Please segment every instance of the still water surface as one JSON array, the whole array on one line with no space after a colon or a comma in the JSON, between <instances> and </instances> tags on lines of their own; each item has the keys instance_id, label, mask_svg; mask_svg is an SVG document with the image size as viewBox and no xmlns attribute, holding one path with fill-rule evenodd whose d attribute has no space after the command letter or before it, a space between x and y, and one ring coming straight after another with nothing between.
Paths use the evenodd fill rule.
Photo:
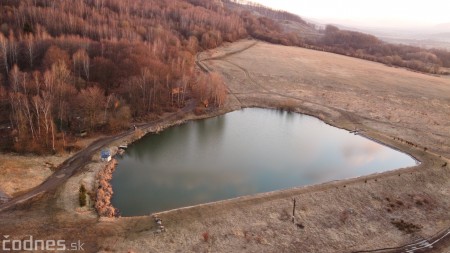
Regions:
<instances>
[{"instance_id":1,"label":"still water surface","mask_svg":"<svg viewBox=\"0 0 450 253\"><path fill-rule=\"evenodd\" d=\"M131 145L124 156L118 159L119 163L112 180L114 193L112 201L114 206L120 209L123 216L145 215L149 213L252 194L307 185L370 174L415 165L415 161L409 156L362 137L328 125L315 118L298 114L264 109L246 109L210 119L192 122L168 129L159 134L151 134Z\"/></svg>"}]
</instances>

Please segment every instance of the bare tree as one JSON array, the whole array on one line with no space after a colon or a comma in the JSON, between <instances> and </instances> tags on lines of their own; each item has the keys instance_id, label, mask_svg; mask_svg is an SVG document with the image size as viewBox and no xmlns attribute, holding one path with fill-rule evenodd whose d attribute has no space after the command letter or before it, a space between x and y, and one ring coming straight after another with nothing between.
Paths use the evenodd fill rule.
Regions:
<instances>
[{"instance_id":1,"label":"bare tree","mask_svg":"<svg viewBox=\"0 0 450 253\"><path fill-rule=\"evenodd\" d=\"M43 105L43 103L42 98L39 95L33 96L32 101L34 111L36 116L37 128L37 134L40 139L42 137L41 128L41 122L42 118L41 116L42 112L41 109Z\"/></svg>"},{"instance_id":2,"label":"bare tree","mask_svg":"<svg viewBox=\"0 0 450 253\"><path fill-rule=\"evenodd\" d=\"M74 53L73 57L73 64L74 72L78 74L81 77L82 72L87 81L89 81L90 67L90 59L85 49L81 49Z\"/></svg>"},{"instance_id":3,"label":"bare tree","mask_svg":"<svg viewBox=\"0 0 450 253\"><path fill-rule=\"evenodd\" d=\"M86 89L81 90L77 97L78 105L80 113L82 117L87 118L90 129L94 129L97 125L101 123L101 114L102 110L105 105L105 99L104 92L100 88L96 87L90 87Z\"/></svg>"},{"instance_id":4,"label":"bare tree","mask_svg":"<svg viewBox=\"0 0 450 253\"><path fill-rule=\"evenodd\" d=\"M115 99L115 95L113 94L111 94L107 96L105 105L104 116L104 120L105 122L109 121L107 119L107 111L109 107L109 104L113 102Z\"/></svg>"},{"instance_id":5,"label":"bare tree","mask_svg":"<svg viewBox=\"0 0 450 253\"><path fill-rule=\"evenodd\" d=\"M4 67L7 75L9 74L9 68L8 53L9 49L8 51L9 45L8 40L1 32L0 34L0 50Z\"/></svg>"},{"instance_id":6,"label":"bare tree","mask_svg":"<svg viewBox=\"0 0 450 253\"><path fill-rule=\"evenodd\" d=\"M24 40L26 48L26 50L29 62L29 65L32 70L33 66L33 62L35 57L35 42L34 37L32 33L28 33L30 34L25 35L25 40Z\"/></svg>"},{"instance_id":7,"label":"bare tree","mask_svg":"<svg viewBox=\"0 0 450 253\"><path fill-rule=\"evenodd\" d=\"M34 120L34 119L31 107L27 96L23 96L22 99L23 99L22 101L24 113L28 121L29 126L31 135L33 140L35 140Z\"/></svg>"},{"instance_id":8,"label":"bare tree","mask_svg":"<svg viewBox=\"0 0 450 253\"><path fill-rule=\"evenodd\" d=\"M21 75L19 69L17 65L14 65L11 71L10 72L9 77L9 81L13 91L15 92L19 92L20 88L20 79Z\"/></svg>"},{"instance_id":9,"label":"bare tree","mask_svg":"<svg viewBox=\"0 0 450 253\"><path fill-rule=\"evenodd\" d=\"M19 63L18 62L18 44L16 40L15 39L13 31L11 29L9 37L9 41L8 46L9 44L10 58L10 63L11 65Z\"/></svg>"},{"instance_id":10,"label":"bare tree","mask_svg":"<svg viewBox=\"0 0 450 253\"><path fill-rule=\"evenodd\" d=\"M52 114L52 97L50 93L46 91L42 93L42 99L41 110L43 117L43 121L44 127L46 131L46 145L48 145L48 140L47 136L49 136L49 131L51 135L52 145L52 149L55 150L55 135L53 119Z\"/></svg>"}]
</instances>

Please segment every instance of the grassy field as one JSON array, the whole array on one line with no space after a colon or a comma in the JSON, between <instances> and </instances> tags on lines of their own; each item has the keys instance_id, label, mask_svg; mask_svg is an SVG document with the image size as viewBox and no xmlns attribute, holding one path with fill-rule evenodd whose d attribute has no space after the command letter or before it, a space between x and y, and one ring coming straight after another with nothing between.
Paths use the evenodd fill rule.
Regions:
<instances>
[{"instance_id":1,"label":"grassy field","mask_svg":"<svg viewBox=\"0 0 450 253\"><path fill-rule=\"evenodd\" d=\"M259 42L253 46L254 41L243 41L199 55L199 60L210 70L220 72L225 78L231 94L229 101L229 108L250 107L280 107L316 116L332 125L350 130L359 129L364 135L406 152L421 160L421 166L345 181L268 194L263 194L191 209L167 212L163 215L170 223L171 232L158 239L164 246L160 248L150 239L142 239L141 243L162 250L174 251L187 247L195 251L228 251L270 252L274 251L293 252L344 252L401 246L422 238L428 238L450 226L448 210L450 206L448 177L450 170L448 165L443 167L450 151L450 79L427 75L344 56L298 48L280 46ZM297 198L299 205L296 214L296 225L291 223L292 198ZM204 230L214 239L206 243L201 240ZM183 243L175 238L190 238ZM239 50L251 46L246 51Z\"/></svg>"},{"instance_id":2,"label":"grassy field","mask_svg":"<svg viewBox=\"0 0 450 253\"><path fill-rule=\"evenodd\" d=\"M20 206L16 210L0 213L0 225L5 233L18 234L18 228L27 228L27 234L38 234L42 237L85 241L88 251L115 252L349 252L402 246L420 239L427 239L450 227L450 168L449 163L450 143L450 79L416 73L375 63L333 54L297 48L272 45L260 42L252 46L255 41L243 41L198 55L202 65L223 75L229 88L230 95L224 112L245 107L283 108L315 116L334 126L350 130L359 129L363 135L410 154L422 162L420 166L336 182L245 197L166 212L158 214L167 230L165 233L157 233L157 227L152 216L126 218L98 219L91 214L71 212L59 202L62 197L76 200L77 186L84 174L73 178L64 187L33 202ZM291 217L294 197L298 201L293 224Z\"/></svg>"},{"instance_id":3,"label":"grassy field","mask_svg":"<svg viewBox=\"0 0 450 253\"><path fill-rule=\"evenodd\" d=\"M369 128L373 128L385 134L401 138L431 149L442 154L450 154L450 79L415 73L404 69L388 67L381 64L343 56L298 48L278 46L263 43L260 43L246 51L222 59L207 62L211 68L223 73L231 90L243 103L245 107L251 105L253 100L257 103L262 100L269 101L288 100L306 107L310 104L317 108L351 117L352 124L359 128L361 124ZM229 51L242 45L235 44L228 47ZM265 99L257 99L262 93ZM214 56L221 55L218 51Z\"/></svg>"}]
</instances>

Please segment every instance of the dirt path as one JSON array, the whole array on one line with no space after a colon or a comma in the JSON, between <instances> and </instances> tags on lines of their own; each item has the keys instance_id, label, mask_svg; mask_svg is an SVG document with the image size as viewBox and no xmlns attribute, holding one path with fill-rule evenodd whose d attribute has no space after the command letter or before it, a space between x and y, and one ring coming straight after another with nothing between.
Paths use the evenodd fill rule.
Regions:
<instances>
[{"instance_id":1,"label":"dirt path","mask_svg":"<svg viewBox=\"0 0 450 253\"><path fill-rule=\"evenodd\" d=\"M224 59L229 56L242 52L254 46L259 42L256 41L245 47L244 48L234 51L229 52L222 55L210 57L208 57L204 59L200 59L201 52L196 55L196 60L195 62L198 67L205 73L209 73L212 71L208 66L203 63L203 61L207 61L214 60ZM227 86L228 95L229 94L231 94L236 101L237 101L240 106L242 106L242 103L236 93L234 92Z\"/></svg>"},{"instance_id":2,"label":"dirt path","mask_svg":"<svg viewBox=\"0 0 450 253\"><path fill-rule=\"evenodd\" d=\"M356 118L351 116L351 113L340 108L313 102L300 97L287 94L283 92L279 92L271 90L260 83L252 77L248 70L241 66L233 62L226 59L231 56L236 55L245 51L257 45L258 42L256 41L242 48L226 53L222 55L204 58L202 60L198 60L200 54L197 54L197 59L196 63L203 71L207 73L212 71L211 67L202 63L202 62L215 61L221 61L234 66L241 70L249 81L260 89L260 94L269 94L281 97L281 98L292 99L304 103L306 102L320 107L324 107L341 113L345 116L349 118L348 120L355 123L355 130L358 124ZM248 94L256 94L254 93L239 93L228 86L228 90L242 106L242 103L239 98L239 95Z\"/></svg>"},{"instance_id":3,"label":"dirt path","mask_svg":"<svg viewBox=\"0 0 450 253\"><path fill-rule=\"evenodd\" d=\"M117 140L134 134L136 131L131 129L127 131L117 135L99 139L58 166L57 171L41 184L27 192L11 199L10 199L6 203L0 204L0 211L1 212L15 206L17 204L22 203L48 191L55 189L62 184L67 181L70 177L84 169L87 164L91 162L91 158L99 152L101 148ZM148 123L138 124L137 128L145 132L149 128L163 122L182 117L186 112L191 111L195 108L195 101L189 101L189 103L179 112L162 118ZM0 190L0 203L2 198L2 193Z\"/></svg>"},{"instance_id":4,"label":"dirt path","mask_svg":"<svg viewBox=\"0 0 450 253\"><path fill-rule=\"evenodd\" d=\"M106 138L101 139L96 141L90 145L85 149L81 151L69 159L59 166L57 171L45 181L41 184L33 189L23 194L12 199L8 202L4 204L0 205L0 212L12 207L19 203L23 203L24 202L48 191L54 189L66 181L66 180L79 171L90 161L92 156L102 147L107 144L113 141L132 133L130 129L130 131L124 133L117 136Z\"/></svg>"},{"instance_id":5,"label":"dirt path","mask_svg":"<svg viewBox=\"0 0 450 253\"><path fill-rule=\"evenodd\" d=\"M205 62L212 61L220 61L225 62L236 67L242 71L250 82L251 83L259 87L262 92L259 93L265 95L269 94L277 96L283 98L296 100L303 103L307 103L326 108L336 111L340 113L350 121L355 122L355 129L357 129L357 125L362 125L357 122L361 119L375 121L379 123L389 123L384 121L380 120L373 119L365 116L359 115L357 116L350 112L344 109L333 106L317 103L311 100L307 100L299 96L290 95L283 92L274 91L267 87L266 87L252 77L248 70L241 66L233 62L226 59L227 57L241 53L257 45L257 41L249 45L235 51L229 52L223 55L213 57L209 58L205 58L201 60ZM229 88L229 92L239 100L239 95L256 94L254 93L239 93ZM204 72L210 72L211 68L206 65L204 69L209 69ZM443 135L438 136L446 138L449 136ZM362 129L359 129L358 134L362 133ZM428 151L428 152L438 156L438 154ZM379 142L371 137L372 141ZM409 128L412 130L416 130L417 129ZM379 144L385 145L383 142ZM435 135L439 134L429 133Z\"/></svg>"}]
</instances>

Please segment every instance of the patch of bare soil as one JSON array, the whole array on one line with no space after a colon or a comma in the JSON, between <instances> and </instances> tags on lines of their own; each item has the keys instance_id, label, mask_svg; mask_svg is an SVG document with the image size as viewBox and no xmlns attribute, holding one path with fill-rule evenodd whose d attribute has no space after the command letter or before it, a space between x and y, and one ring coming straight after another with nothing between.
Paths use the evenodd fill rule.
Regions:
<instances>
[{"instance_id":1,"label":"patch of bare soil","mask_svg":"<svg viewBox=\"0 0 450 253\"><path fill-rule=\"evenodd\" d=\"M14 196L33 188L41 183L51 176L60 164L72 156L75 153L69 153L53 156L20 155L10 153L8 154L0 154L0 192L4 192L9 197ZM88 138L79 140L74 144L83 149L98 138Z\"/></svg>"}]
</instances>

